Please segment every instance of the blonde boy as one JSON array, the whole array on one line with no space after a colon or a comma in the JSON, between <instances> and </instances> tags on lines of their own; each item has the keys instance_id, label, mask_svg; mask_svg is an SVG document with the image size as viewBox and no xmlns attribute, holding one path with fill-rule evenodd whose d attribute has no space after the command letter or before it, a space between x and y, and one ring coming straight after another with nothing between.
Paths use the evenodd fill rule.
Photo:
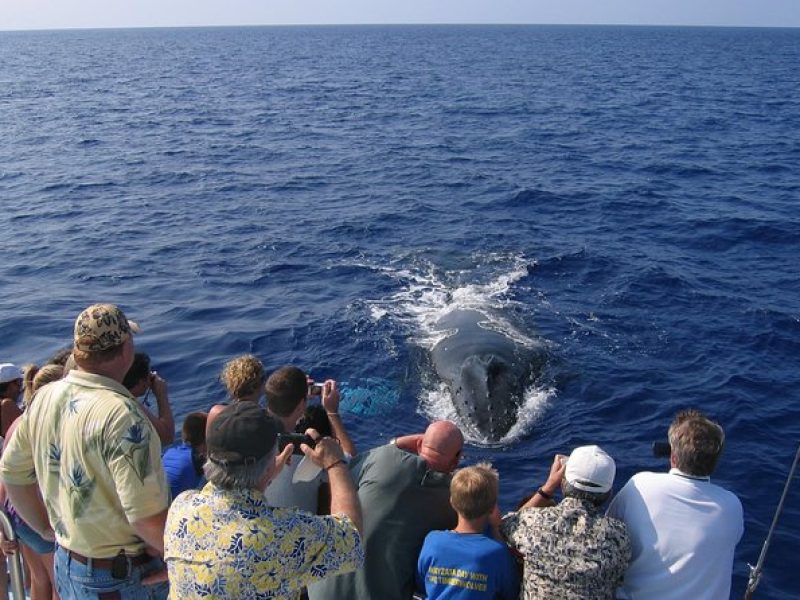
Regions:
<instances>
[{"instance_id":1,"label":"blonde boy","mask_svg":"<svg viewBox=\"0 0 800 600\"><path fill-rule=\"evenodd\" d=\"M458 523L455 529L448 531L433 531L427 535L418 560L417 583L420 591L424 590L424 597L431 599L442 598L464 600L503 599L510 600L518 597L519 579L515 564L507 546L487 535L490 530L490 517L497 509L499 478L496 470L487 462L457 470L450 484L450 503L458 515Z\"/></svg>"}]
</instances>

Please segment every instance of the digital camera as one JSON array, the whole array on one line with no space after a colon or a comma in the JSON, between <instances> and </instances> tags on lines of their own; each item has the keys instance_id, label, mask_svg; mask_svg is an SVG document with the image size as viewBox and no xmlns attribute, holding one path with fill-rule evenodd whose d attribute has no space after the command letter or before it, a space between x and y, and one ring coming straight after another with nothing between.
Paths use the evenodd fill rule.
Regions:
<instances>
[{"instance_id":1,"label":"digital camera","mask_svg":"<svg viewBox=\"0 0 800 600\"><path fill-rule=\"evenodd\" d=\"M657 458L669 458L671 455L671 447L669 442L654 442L652 445L653 456Z\"/></svg>"},{"instance_id":2,"label":"digital camera","mask_svg":"<svg viewBox=\"0 0 800 600\"><path fill-rule=\"evenodd\" d=\"M315 440L306 434L296 433L280 433L278 436L278 444L279 452L282 452L287 445L293 444L293 454L303 454L300 446L304 443L313 449L315 446Z\"/></svg>"}]
</instances>

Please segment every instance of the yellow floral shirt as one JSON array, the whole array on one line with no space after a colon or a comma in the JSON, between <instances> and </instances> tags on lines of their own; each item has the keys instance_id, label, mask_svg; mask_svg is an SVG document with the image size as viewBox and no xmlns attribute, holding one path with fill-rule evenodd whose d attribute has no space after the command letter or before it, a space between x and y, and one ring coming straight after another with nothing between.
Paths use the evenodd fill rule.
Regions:
<instances>
[{"instance_id":1,"label":"yellow floral shirt","mask_svg":"<svg viewBox=\"0 0 800 600\"><path fill-rule=\"evenodd\" d=\"M318 516L295 509L270 508L257 490L224 490L209 482L202 490L189 490L179 495L170 507L165 532L165 554L170 580L170 599L179 600L206 599L296 599L302 587L327 576L356 570L363 562L363 550L360 535L349 518L342 515Z\"/></svg>"}]
</instances>

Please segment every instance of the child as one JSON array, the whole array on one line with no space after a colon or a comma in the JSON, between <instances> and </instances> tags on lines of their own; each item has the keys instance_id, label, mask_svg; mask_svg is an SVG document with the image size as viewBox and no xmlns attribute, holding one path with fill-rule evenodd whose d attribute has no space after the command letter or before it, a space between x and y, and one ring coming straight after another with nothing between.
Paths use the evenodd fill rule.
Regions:
<instances>
[{"instance_id":1,"label":"child","mask_svg":"<svg viewBox=\"0 0 800 600\"><path fill-rule=\"evenodd\" d=\"M198 488L203 478L202 466L205 460L205 439L207 419L208 415L204 412L192 412L185 418L182 428L182 443L171 447L166 450L162 458L164 470L170 487L172 501L184 490Z\"/></svg>"},{"instance_id":2,"label":"child","mask_svg":"<svg viewBox=\"0 0 800 600\"><path fill-rule=\"evenodd\" d=\"M513 558L507 546L484 534L489 530L490 517L497 512L497 503L499 480L497 472L487 462L458 470L450 483L450 503L458 514L458 524L453 531L433 531L426 536L418 561L417 585L427 599L490 600L500 599L511 600L519 597L519 577Z\"/></svg>"}]
</instances>

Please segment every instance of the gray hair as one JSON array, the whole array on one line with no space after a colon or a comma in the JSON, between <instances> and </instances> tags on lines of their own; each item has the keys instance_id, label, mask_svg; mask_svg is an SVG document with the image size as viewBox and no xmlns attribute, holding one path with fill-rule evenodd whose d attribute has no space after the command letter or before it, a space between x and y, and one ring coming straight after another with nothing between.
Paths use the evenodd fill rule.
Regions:
<instances>
[{"instance_id":1,"label":"gray hair","mask_svg":"<svg viewBox=\"0 0 800 600\"><path fill-rule=\"evenodd\" d=\"M203 468L205 479L220 488L229 490L258 488L262 478L268 468L275 458L274 450L256 462L242 465L229 465L212 461L209 457L206 461Z\"/></svg>"},{"instance_id":2,"label":"gray hair","mask_svg":"<svg viewBox=\"0 0 800 600\"><path fill-rule=\"evenodd\" d=\"M575 487L564 479L563 481L562 490L564 497L570 497L591 502L596 507L600 507L608 500L611 495L611 491L599 493L581 490Z\"/></svg>"}]
</instances>

